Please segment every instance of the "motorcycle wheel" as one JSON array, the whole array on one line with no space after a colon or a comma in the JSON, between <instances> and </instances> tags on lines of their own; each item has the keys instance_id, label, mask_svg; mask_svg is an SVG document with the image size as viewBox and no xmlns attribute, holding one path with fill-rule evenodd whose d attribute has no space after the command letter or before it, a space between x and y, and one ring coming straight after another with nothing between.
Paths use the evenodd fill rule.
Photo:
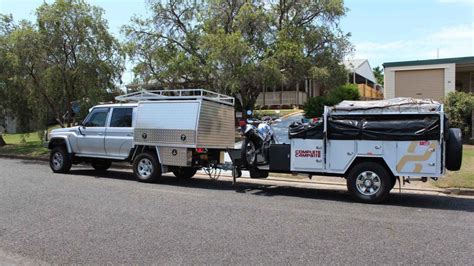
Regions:
<instances>
[{"instance_id":1,"label":"motorcycle wheel","mask_svg":"<svg viewBox=\"0 0 474 266\"><path fill-rule=\"evenodd\" d=\"M256 164L256 147L253 141L248 138L244 138L246 139L242 142L241 155L242 161L245 167L246 166L252 166Z\"/></svg>"}]
</instances>

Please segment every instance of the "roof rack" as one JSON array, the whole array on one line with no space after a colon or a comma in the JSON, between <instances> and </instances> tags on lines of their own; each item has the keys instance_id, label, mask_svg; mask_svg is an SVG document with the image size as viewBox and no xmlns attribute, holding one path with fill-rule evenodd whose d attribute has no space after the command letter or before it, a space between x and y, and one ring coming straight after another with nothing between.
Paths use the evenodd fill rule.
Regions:
<instances>
[{"instance_id":1,"label":"roof rack","mask_svg":"<svg viewBox=\"0 0 474 266\"><path fill-rule=\"evenodd\" d=\"M206 90L202 89L180 89L176 90L143 90L118 96L115 97L115 100L123 102L153 101L166 100L176 100L199 99L203 99L220 103L233 106L235 101L234 97L229 96Z\"/></svg>"}]
</instances>

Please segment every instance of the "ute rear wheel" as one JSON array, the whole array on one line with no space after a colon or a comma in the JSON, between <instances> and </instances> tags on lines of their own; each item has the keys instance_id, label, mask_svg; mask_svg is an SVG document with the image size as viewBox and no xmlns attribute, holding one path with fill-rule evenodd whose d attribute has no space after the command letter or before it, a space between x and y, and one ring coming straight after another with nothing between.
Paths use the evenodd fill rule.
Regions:
<instances>
[{"instance_id":1,"label":"ute rear wheel","mask_svg":"<svg viewBox=\"0 0 474 266\"><path fill-rule=\"evenodd\" d=\"M189 167L177 167L172 171L174 175L178 178L187 179L192 178L196 173L198 169L197 168Z\"/></svg>"},{"instance_id":2,"label":"ute rear wheel","mask_svg":"<svg viewBox=\"0 0 474 266\"><path fill-rule=\"evenodd\" d=\"M366 203L377 203L383 201L388 195L394 183L393 181L394 177L392 177L385 167L379 163L375 162L362 162L353 167L349 172L347 176L347 187L352 196L358 201Z\"/></svg>"},{"instance_id":3,"label":"ute rear wheel","mask_svg":"<svg viewBox=\"0 0 474 266\"><path fill-rule=\"evenodd\" d=\"M143 152L136 157L133 164L133 169L136 179L141 182L153 182L161 176L161 166L158 160L156 155L150 152Z\"/></svg>"},{"instance_id":4,"label":"ute rear wheel","mask_svg":"<svg viewBox=\"0 0 474 266\"><path fill-rule=\"evenodd\" d=\"M72 165L72 161L71 156L64 147L56 147L51 150L50 155L49 161L50 167L54 173L67 173L70 169Z\"/></svg>"}]
</instances>

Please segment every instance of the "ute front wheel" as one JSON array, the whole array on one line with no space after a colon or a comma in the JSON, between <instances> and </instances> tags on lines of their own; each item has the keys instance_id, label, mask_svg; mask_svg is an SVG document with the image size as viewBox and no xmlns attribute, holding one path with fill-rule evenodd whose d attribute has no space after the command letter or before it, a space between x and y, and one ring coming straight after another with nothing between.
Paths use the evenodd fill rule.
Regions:
<instances>
[{"instance_id":1,"label":"ute front wheel","mask_svg":"<svg viewBox=\"0 0 474 266\"><path fill-rule=\"evenodd\" d=\"M66 150L64 147L56 147L51 150L49 161L49 163L51 168L54 173L67 173L70 169L72 165L72 161L71 156Z\"/></svg>"}]
</instances>

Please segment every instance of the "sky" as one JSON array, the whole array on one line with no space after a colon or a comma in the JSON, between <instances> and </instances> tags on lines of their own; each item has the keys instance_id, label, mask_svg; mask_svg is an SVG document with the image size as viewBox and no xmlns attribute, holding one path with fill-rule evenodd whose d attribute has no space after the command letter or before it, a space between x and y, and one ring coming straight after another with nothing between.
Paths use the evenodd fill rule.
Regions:
<instances>
[{"instance_id":1,"label":"sky","mask_svg":"<svg viewBox=\"0 0 474 266\"><path fill-rule=\"evenodd\" d=\"M340 26L343 31L351 33L350 40L355 49L354 54L348 55L348 59L368 59L371 67L380 66L385 62L428 59L440 58L453 57L474 56L474 0L346 0L345 5L348 9L346 16L341 19ZM105 17L108 21L111 32L121 40L120 27L128 22L133 15L149 16L145 0L88 0L89 3L102 7L105 11ZM51 0L0 0L0 13L12 14L15 20L25 19L34 20L34 11L43 1L52 2ZM131 81L133 77L130 71L130 63L128 69L122 78L125 84Z\"/></svg>"}]
</instances>

